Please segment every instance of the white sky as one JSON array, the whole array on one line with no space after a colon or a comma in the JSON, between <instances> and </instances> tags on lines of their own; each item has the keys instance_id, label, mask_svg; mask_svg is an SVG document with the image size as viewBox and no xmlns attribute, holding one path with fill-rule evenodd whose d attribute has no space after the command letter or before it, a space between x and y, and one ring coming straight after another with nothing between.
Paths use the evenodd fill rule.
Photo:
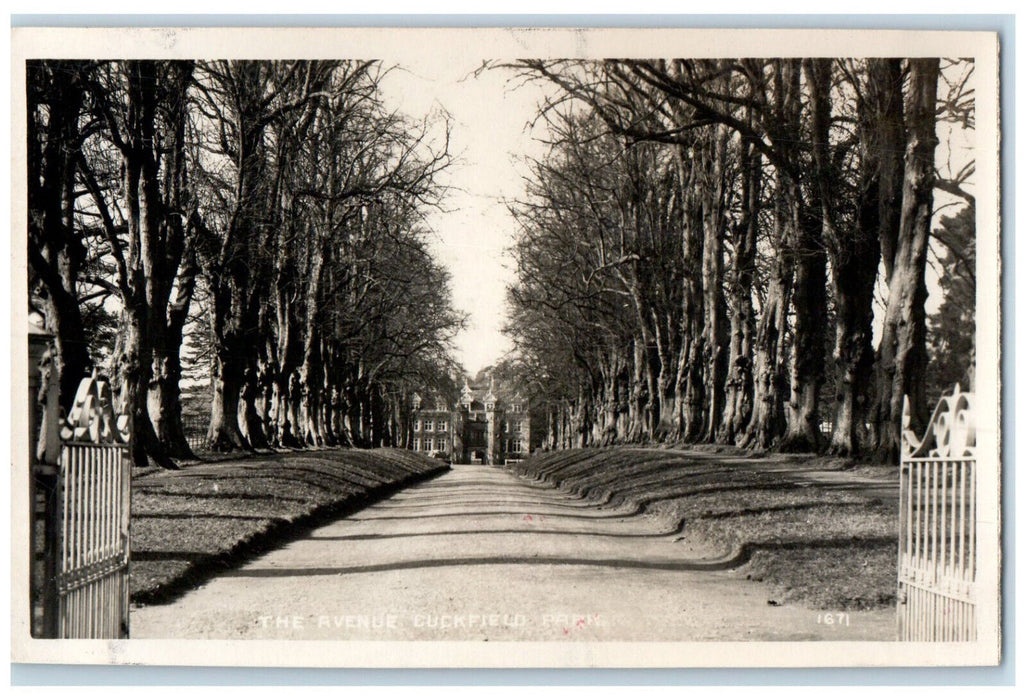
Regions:
<instances>
[{"instance_id":1,"label":"white sky","mask_svg":"<svg viewBox=\"0 0 1026 700\"><path fill-rule=\"evenodd\" d=\"M488 70L472 75L486 57L469 56L456 45L446 52L433 53L428 60L391 72L381 85L386 99L412 118L442 107L452 116L451 150L459 160L442 180L453 189L447 198L444 211L432 213L428 221L435 233L431 246L439 261L451 271L454 306L470 315L467 329L456 338L458 357L470 374L496 361L512 347L501 331L505 316L505 288L513 279L512 259L505 253L512 243L516 224L503 202L521 195L523 166L514 161L525 154L540 157L545 149L532 139L528 125L542 96L541 86L530 85L514 91L508 80L512 74L505 70Z\"/></svg>"},{"instance_id":2,"label":"white sky","mask_svg":"<svg viewBox=\"0 0 1026 700\"><path fill-rule=\"evenodd\" d=\"M505 316L505 289L515 276L507 250L513 241L516 224L503 202L522 195L524 166L516 160L524 156L541 157L546 148L534 139L543 127L532 132L528 125L545 93L540 83L520 84L507 69L484 70L475 77L474 71L493 56L471 56L455 43L447 51L433 52L415 66L405 65L387 75L382 86L386 101L414 119L443 107L452 117L451 150L459 160L442 180L452 188L443 211L433 212L428 219L434 234L431 244L437 259L450 270L454 306L469 315L468 328L456 337L457 357L471 374L496 362L512 347L501 331ZM971 134L953 132L941 123L938 130L941 141L937 155L938 168L945 176L956 170L972 155ZM934 268L927 269L928 313L934 312L941 302ZM954 197L935 191L935 226L940 214L951 215L962 205L951 207ZM882 309L875 314L875 335L879 336ZM877 298L883 298L883 280Z\"/></svg>"}]
</instances>

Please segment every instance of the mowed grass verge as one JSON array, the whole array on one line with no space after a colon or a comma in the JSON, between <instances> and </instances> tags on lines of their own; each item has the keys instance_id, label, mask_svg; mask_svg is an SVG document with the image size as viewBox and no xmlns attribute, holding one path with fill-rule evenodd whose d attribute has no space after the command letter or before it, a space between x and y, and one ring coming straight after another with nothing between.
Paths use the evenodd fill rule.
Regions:
<instances>
[{"instance_id":1,"label":"mowed grass verge","mask_svg":"<svg viewBox=\"0 0 1026 700\"><path fill-rule=\"evenodd\" d=\"M599 505L625 508L629 514L649 514L668 521L686 541L719 550L743 576L769 583L773 589L772 603L797 602L824 609L873 609L895 604L898 515L898 467L855 466L840 460L784 455L753 457L661 448L614 447L542 453L509 467L517 474L548 483Z\"/></svg>"},{"instance_id":2,"label":"mowed grass verge","mask_svg":"<svg viewBox=\"0 0 1026 700\"><path fill-rule=\"evenodd\" d=\"M178 471L160 471L133 478L131 529L131 600L138 605L164 602L255 555L269 550L310 527L343 516L404 487L447 470L449 465L402 449L331 449L255 455L242 459L190 466Z\"/></svg>"}]
</instances>

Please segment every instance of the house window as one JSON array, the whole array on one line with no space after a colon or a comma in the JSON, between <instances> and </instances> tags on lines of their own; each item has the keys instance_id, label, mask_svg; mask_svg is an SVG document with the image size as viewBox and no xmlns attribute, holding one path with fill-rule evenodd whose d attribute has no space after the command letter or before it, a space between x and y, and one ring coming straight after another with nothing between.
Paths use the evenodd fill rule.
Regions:
<instances>
[{"instance_id":1,"label":"house window","mask_svg":"<svg viewBox=\"0 0 1026 700\"><path fill-rule=\"evenodd\" d=\"M424 439L424 451L429 452L433 452L433 441L430 437Z\"/></svg>"},{"instance_id":2,"label":"house window","mask_svg":"<svg viewBox=\"0 0 1026 700\"><path fill-rule=\"evenodd\" d=\"M446 452L447 448L447 440L444 438L440 438L437 440L438 446L438 451Z\"/></svg>"},{"instance_id":3,"label":"house window","mask_svg":"<svg viewBox=\"0 0 1026 700\"><path fill-rule=\"evenodd\" d=\"M433 430L433 421L429 419L425 419L424 422L424 432L429 432Z\"/></svg>"},{"instance_id":4,"label":"house window","mask_svg":"<svg viewBox=\"0 0 1026 700\"><path fill-rule=\"evenodd\" d=\"M519 439L515 439L511 441L511 448L510 452L515 453L521 453L523 449L522 441Z\"/></svg>"},{"instance_id":5,"label":"house window","mask_svg":"<svg viewBox=\"0 0 1026 700\"><path fill-rule=\"evenodd\" d=\"M414 438L413 441L413 450L416 451L420 451L420 446L421 442L420 438Z\"/></svg>"},{"instance_id":6,"label":"house window","mask_svg":"<svg viewBox=\"0 0 1026 700\"><path fill-rule=\"evenodd\" d=\"M447 430L447 422L444 420L437 420L437 426L436 431L443 432Z\"/></svg>"},{"instance_id":7,"label":"house window","mask_svg":"<svg viewBox=\"0 0 1026 700\"><path fill-rule=\"evenodd\" d=\"M420 432L421 428L421 423L420 419L415 419L414 421L413 428L414 432Z\"/></svg>"}]
</instances>

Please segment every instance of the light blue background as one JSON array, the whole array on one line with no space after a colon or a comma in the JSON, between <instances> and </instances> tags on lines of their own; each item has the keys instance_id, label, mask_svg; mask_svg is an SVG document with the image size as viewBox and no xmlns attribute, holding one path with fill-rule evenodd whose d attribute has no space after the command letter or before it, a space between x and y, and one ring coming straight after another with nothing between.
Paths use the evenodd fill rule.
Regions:
<instances>
[{"instance_id":1,"label":"light blue background","mask_svg":"<svg viewBox=\"0 0 1026 700\"><path fill-rule=\"evenodd\" d=\"M161 26L328 27L366 26L481 27L524 26L553 27L831 28L957 30L996 31L1001 39L1001 198L1002 242L1002 321L1003 553L1003 664L996 668L836 669L583 669L467 670L199 668L121 666L117 667L11 664L11 685L588 685L1010 685L1015 683L1014 528L1015 403L1012 390L1015 385L1014 339L1014 246L1014 98L1015 18L1011 15L487 15L33 15L11 15L12 27L30 26L95 27Z\"/></svg>"}]
</instances>

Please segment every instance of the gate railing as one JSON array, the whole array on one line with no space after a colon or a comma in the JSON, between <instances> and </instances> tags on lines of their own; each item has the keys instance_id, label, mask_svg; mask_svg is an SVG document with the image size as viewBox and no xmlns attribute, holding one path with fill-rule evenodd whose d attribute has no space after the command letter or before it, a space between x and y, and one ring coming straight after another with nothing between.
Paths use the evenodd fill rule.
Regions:
<instances>
[{"instance_id":1,"label":"gate railing","mask_svg":"<svg viewBox=\"0 0 1026 700\"><path fill-rule=\"evenodd\" d=\"M56 580L58 599L59 637L64 638L116 638L128 636L129 541L128 523L130 467L126 449L119 445L97 445L85 443L66 443L62 445L58 500L61 505L60 558Z\"/></svg>"},{"instance_id":2,"label":"gate railing","mask_svg":"<svg viewBox=\"0 0 1026 700\"><path fill-rule=\"evenodd\" d=\"M129 553L130 461L128 457L127 418L114 416L109 383L94 375L81 381L67 420L60 419L57 407L58 387L52 361L44 349L42 372L35 372L31 382L42 410L32 407L32 428L39 435L33 455L33 485L32 568L32 604L33 635L46 638L127 638L129 627Z\"/></svg>"},{"instance_id":3,"label":"gate railing","mask_svg":"<svg viewBox=\"0 0 1026 700\"><path fill-rule=\"evenodd\" d=\"M61 430L62 442L57 501L60 505L60 559L57 574L59 634L63 638L116 638L129 636L129 555L130 461L128 457L127 416L115 417L109 384L95 375L81 382L71 411Z\"/></svg>"},{"instance_id":4,"label":"gate railing","mask_svg":"<svg viewBox=\"0 0 1026 700\"><path fill-rule=\"evenodd\" d=\"M973 394L961 392L957 384L952 394L941 398L921 440L908 428L910 421L907 397L904 404L901 456L898 582L898 638L903 641L972 641L976 639L976 469Z\"/></svg>"}]
</instances>

